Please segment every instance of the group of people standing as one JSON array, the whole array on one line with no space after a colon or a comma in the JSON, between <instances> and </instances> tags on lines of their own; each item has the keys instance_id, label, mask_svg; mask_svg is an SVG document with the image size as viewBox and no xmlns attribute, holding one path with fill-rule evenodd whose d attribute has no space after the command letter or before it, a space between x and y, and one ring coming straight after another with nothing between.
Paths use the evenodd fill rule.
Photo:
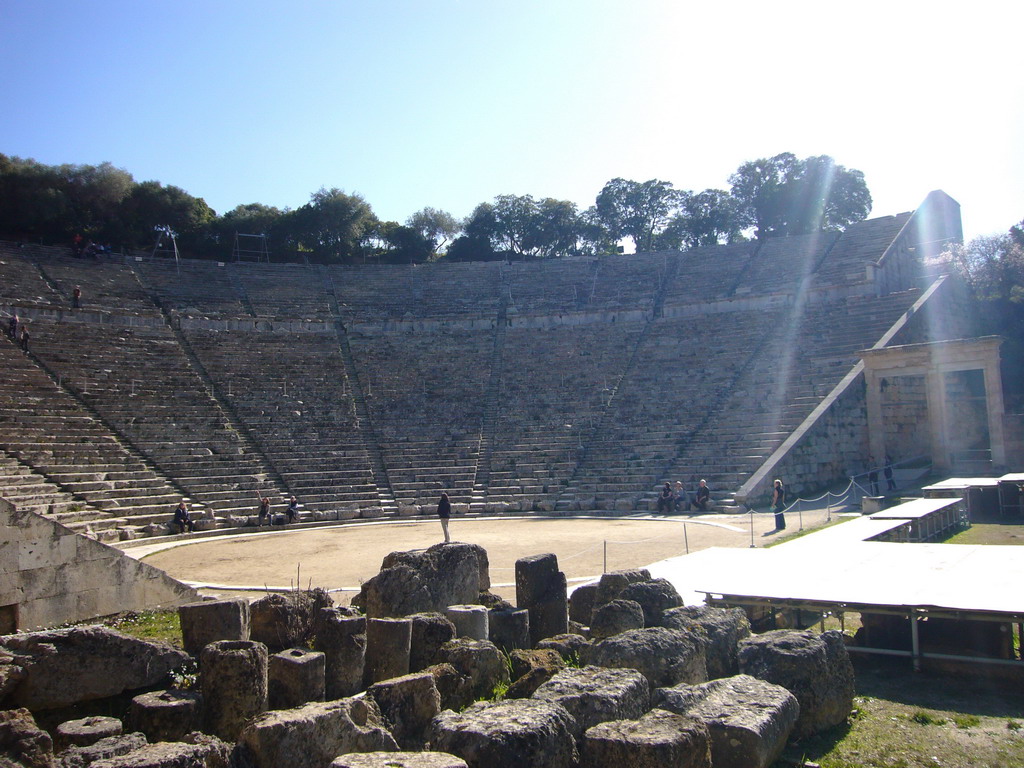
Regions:
<instances>
[{"instance_id":1,"label":"group of people standing","mask_svg":"<svg viewBox=\"0 0 1024 768\"><path fill-rule=\"evenodd\" d=\"M701 479L695 491L690 493L686 491L681 481L676 481L674 487L666 481L657 501L657 513L665 513L696 510L707 511L710 500L710 491L705 480Z\"/></svg>"}]
</instances>

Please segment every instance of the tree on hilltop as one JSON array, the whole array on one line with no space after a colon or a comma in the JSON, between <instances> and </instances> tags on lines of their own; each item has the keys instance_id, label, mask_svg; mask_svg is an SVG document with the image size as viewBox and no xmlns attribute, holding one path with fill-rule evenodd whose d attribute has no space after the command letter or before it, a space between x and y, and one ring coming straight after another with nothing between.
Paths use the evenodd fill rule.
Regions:
<instances>
[{"instance_id":1,"label":"tree on hilltop","mask_svg":"<svg viewBox=\"0 0 1024 768\"><path fill-rule=\"evenodd\" d=\"M537 201L530 195L500 195L492 202L478 205L463 224L463 236L454 241L449 249L447 258L451 260L490 260L500 255L513 259L540 258L556 258L582 253L583 222L575 204L570 201L547 198Z\"/></svg>"},{"instance_id":2,"label":"tree on hilltop","mask_svg":"<svg viewBox=\"0 0 1024 768\"><path fill-rule=\"evenodd\" d=\"M177 234L180 244L190 248L201 248L203 239L208 240L208 229L216 218L216 214L202 198L195 197L179 187L172 185L163 186L159 181L147 181L135 185L120 206L119 221L121 228L118 239L124 244L140 248L152 246L155 240L154 227L169 226Z\"/></svg>"},{"instance_id":3,"label":"tree on hilltop","mask_svg":"<svg viewBox=\"0 0 1024 768\"><path fill-rule=\"evenodd\" d=\"M36 238L51 237L69 238L77 232L90 239L107 240L119 229L120 206L135 185L131 174L106 162L97 166L64 164L59 166L48 166L29 159L0 155L0 231L8 235Z\"/></svg>"},{"instance_id":4,"label":"tree on hilltop","mask_svg":"<svg viewBox=\"0 0 1024 768\"><path fill-rule=\"evenodd\" d=\"M662 232L681 202L681 195L669 182L653 179L643 182L638 182L616 177L607 183L596 198L595 207L599 219L613 240L617 241L627 236L634 242L636 252L653 250L656 236Z\"/></svg>"},{"instance_id":5,"label":"tree on hilltop","mask_svg":"<svg viewBox=\"0 0 1024 768\"><path fill-rule=\"evenodd\" d=\"M743 219L740 214L735 200L724 190L708 189L698 193L681 192L680 210L670 221L657 240L659 247L684 250L742 241Z\"/></svg>"},{"instance_id":6,"label":"tree on hilltop","mask_svg":"<svg viewBox=\"0 0 1024 768\"><path fill-rule=\"evenodd\" d=\"M851 224L864 219L871 210L871 197L861 172L847 169L826 155L799 159L793 154L787 152L771 157L745 162L729 178L732 198L736 201L744 227L753 227L757 238L806 234L817 231L841 231Z\"/></svg>"},{"instance_id":7,"label":"tree on hilltop","mask_svg":"<svg viewBox=\"0 0 1024 768\"><path fill-rule=\"evenodd\" d=\"M353 261L361 254L364 241L372 232L378 221L369 204L358 194L347 194L337 188L322 188L311 195L310 202L285 215L280 228L286 245L297 250L315 253L319 258L329 261Z\"/></svg>"},{"instance_id":8,"label":"tree on hilltop","mask_svg":"<svg viewBox=\"0 0 1024 768\"><path fill-rule=\"evenodd\" d=\"M405 225L416 230L425 238L431 242L431 250L436 254L440 254L448 243L461 231L461 223L448 212L430 207L426 207L408 217Z\"/></svg>"}]
</instances>

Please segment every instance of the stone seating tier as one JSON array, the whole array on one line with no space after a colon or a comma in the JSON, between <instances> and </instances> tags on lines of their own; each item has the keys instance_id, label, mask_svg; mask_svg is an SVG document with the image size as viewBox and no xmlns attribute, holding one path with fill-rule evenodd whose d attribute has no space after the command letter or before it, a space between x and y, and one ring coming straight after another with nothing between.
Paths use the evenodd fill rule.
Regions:
<instances>
[{"instance_id":1,"label":"stone seating tier","mask_svg":"<svg viewBox=\"0 0 1024 768\"><path fill-rule=\"evenodd\" d=\"M5 340L0 355L11 362L10 391L0 393L0 446L54 487L101 516L105 507L120 518L151 515L182 492L221 515L252 515L258 490L277 500L295 492L310 510L350 504L382 506L435 503L440 489L476 509L510 500L572 506L574 494L591 494L602 504L647 506L662 479L706 477L714 489L737 486L781 443L918 295L912 292L881 297L856 295L801 307L797 317L771 300L719 303L712 313L650 318L661 301L667 309L722 299L789 295L812 270L812 285L842 288L864 282L868 263L876 261L906 219L890 217L853 226L846 234L770 240L696 251L529 263L441 264L411 268L364 265L321 267L142 260L90 262L69 258L65 249L0 247L0 298L28 308L68 309L68 286L83 282L85 304L127 313L156 312L151 295L170 313L223 318L316 319L333 330L296 333L267 321L254 330L216 331L184 323L184 330L99 324L86 313L67 323L45 311L32 314L33 354L26 357ZM521 321L583 311L584 324L526 328ZM506 304L510 325L481 329L479 319L498 321ZM473 317L477 331L444 322ZM389 330L360 325L410 320ZM335 334L337 318L349 326Z\"/></svg>"}]
</instances>

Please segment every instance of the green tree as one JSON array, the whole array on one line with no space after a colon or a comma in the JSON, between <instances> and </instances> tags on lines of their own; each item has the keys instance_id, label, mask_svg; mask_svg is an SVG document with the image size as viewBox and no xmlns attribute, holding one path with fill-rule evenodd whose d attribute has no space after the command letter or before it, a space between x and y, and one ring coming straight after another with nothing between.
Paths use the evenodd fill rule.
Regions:
<instances>
[{"instance_id":1,"label":"green tree","mask_svg":"<svg viewBox=\"0 0 1024 768\"><path fill-rule=\"evenodd\" d=\"M1000 335L1005 339L1000 352L1003 362L1004 388L1014 408L1024 407L1024 221L1010 229L1006 234L976 238L966 245L954 245L943 255L967 285L974 304L972 315L976 323L975 331L980 335Z\"/></svg>"},{"instance_id":2,"label":"green tree","mask_svg":"<svg viewBox=\"0 0 1024 768\"><path fill-rule=\"evenodd\" d=\"M134 181L128 172L105 163L98 166L74 165L48 166L32 160L0 155L0 232L16 237L69 239L76 232L93 239L109 240L119 229L120 205L133 189Z\"/></svg>"},{"instance_id":3,"label":"green tree","mask_svg":"<svg viewBox=\"0 0 1024 768\"><path fill-rule=\"evenodd\" d=\"M668 224L658 240L659 247L687 249L742 241L743 220L739 213L735 200L723 190L708 189L698 193L681 192L680 211Z\"/></svg>"},{"instance_id":4,"label":"green tree","mask_svg":"<svg viewBox=\"0 0 1024 768\"><path fill-rule=\"evenodd\" d=\"M801 160L789 152L745 162L730 176L731 194L735 201L744 227L753 226L757 238L805 234L821 230L841 231L851 224L864 219L871 210L871 197L861 172L847 169L828 156L816 156Z\"/></svg>"},{"instance_id":5,"label":"green tree","mask_svg":"<svg viewBox=\"0 0 1024 768\"><path fill-rule=\"evenodd\" d=\"M627 237L633 241L637 252L653 250L656 236L660 234L679 205L680 195L669 182L653 179L643 182L615 178L608 182L597 196L595 207L599 220L607 230L611 239L616 240Z\"/></svg>"},{"instance_id":6,"label":"green tree","mask_svg":"<svg viewBox=\"0 0 1024 768\"><path fill-rule=\"evenodd\" d=\"M372 235L377 219L368 203L358 194L347 194L336 188L322 188L311 196L310 202L285 216L280 230L289 246L297 250L315 253L319 258L329 261L352 261L362 254L362 246L365 239Z\"/></svg>"},{"instance_id":7,"label":"green tree","mask_svg":"<svg viewBox=\"0 0 1024 768\"><path fill-rule=\"evenodd\" d=\"M448 212L430 207L426 207L411 215L406 222L406 226L413 228L432 243L432 251L438 254L442 253L445 247L461 231L461 226L458 220Z\"/></svg>"},{"instance_id":8,"label":"green tree","mask_svg":"<svg viewBox=\"0 0 1024 768\"><path fill-rule=\"evenodd\" d=\"M434 243L413 227L400 225L396 222L378 222L369 235L366 241L370 256L375 257L384 263L404 264L421 263L427 261L434 253Z\"/></svg>"},{"instance_id":9,"label":"green tree","mask_svg":"<svg viewBox=\"0 0 1024 768\"><path fill-rule=\"evenodd\" d=\"M179 245L186 249L202 248L208 240L208 228L216 220L216 214L202 198L195 197L178 187L171 185L164 186L159 181L147 181L135 185L119 206L120 239L124 244L134 247L149 247L155 240L154 227L169 226L177 234Z\"/></svg>"}]
</instances>

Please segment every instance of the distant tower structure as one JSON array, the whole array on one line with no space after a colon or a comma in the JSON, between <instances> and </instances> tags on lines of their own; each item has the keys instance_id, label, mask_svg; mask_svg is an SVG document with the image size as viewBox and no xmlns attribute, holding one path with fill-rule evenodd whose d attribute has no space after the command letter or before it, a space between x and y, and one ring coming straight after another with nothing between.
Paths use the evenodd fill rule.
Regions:
<instances>
[{"instance_id":1,"label":"distant tower structure","mask_svg":"<svg viewBox=\"0 0 1024 768\"><path fill-rule=\"evenodd\" d=\"M266 234L243 234L236 231L232 255L234 261L239 262L243 261L270 262L268 238Z\"/></svg>"},{"instance_id":2,"label":"distant tower structure","mask_svg":"<svg viewBox=\"0 0 1024 768\"><path fill-rule=\"evenodd\" d=\"M180 256L176 242L176 234L169 225L158 225L153 228L156 235L154 247L151 256L155 258L159 256L165 258L173 257L177 266L180 260Z\"/></svg>"}]
</instances>

